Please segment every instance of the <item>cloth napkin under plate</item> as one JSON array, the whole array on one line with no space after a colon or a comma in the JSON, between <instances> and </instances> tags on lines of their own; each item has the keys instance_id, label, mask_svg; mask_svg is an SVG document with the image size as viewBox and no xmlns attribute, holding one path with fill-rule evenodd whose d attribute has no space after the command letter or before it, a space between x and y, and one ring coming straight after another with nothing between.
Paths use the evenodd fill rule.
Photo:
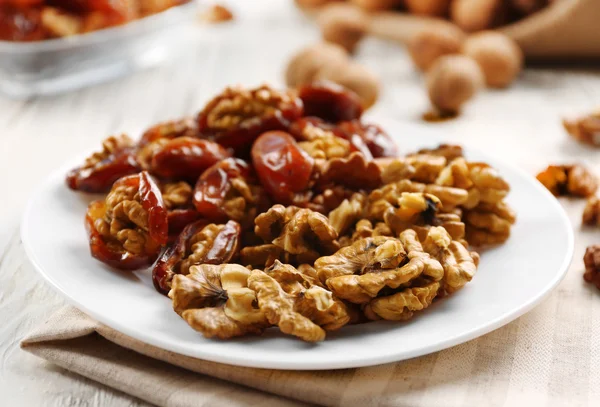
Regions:
<instances>
[{"instance_id":1,"label":"cloth napkin under plate","mask_svg":"<svg viewBox=\"0 0 600 407\"><path fill-rule=\"evenodd\" d=\"M168 406L212 406L216 405L255 406L316 404L320 405L437 406L593 406L600 398L600 312L594 314L588 304L595 303L596 310L600 310L600 297L582 283L580 273L571 273L558 290L533 311L506 326L480 338L440 352L411 360L371 367L328 371L283 371L237 367L186 357L142 343L95 321L73 307L65 307L22 341L23 349L69 370L154 404ZM587 292L585 300L579 301L573 290Z\"/></svg>"}]
</instances>

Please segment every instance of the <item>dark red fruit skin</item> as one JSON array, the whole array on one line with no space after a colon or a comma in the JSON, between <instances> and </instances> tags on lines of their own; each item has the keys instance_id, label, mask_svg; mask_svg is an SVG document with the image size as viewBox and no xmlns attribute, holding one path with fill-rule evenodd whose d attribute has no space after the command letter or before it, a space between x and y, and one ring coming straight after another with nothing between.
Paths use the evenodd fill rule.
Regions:
<instances>
[{"instance_id":1,"label":"dark red fruit skin","mask_svg":"<svg viewBox=\"0 0 600 407\"><path fill-rule=\"evenodd\" d=\"M168 238L168 212L165 206L160 189L156 183L147 171L143 171L139 175L126 177L132 179L138 178L139 189L141 205L147 211L149 219L148 221L150 237L160 245L166 245ZM122 182L123 179L116 183Z\"/></svg>"},{"instance_id":2,"label":"dark red fruit skin","mask_svg":"<svg viewBox=\"0 0 600 407\"><path fill-rule=\"evenodd\" d=\"M252 148L252 161L259 180L269 196L276 202L287 205L294 203L295 194L305 191L309 185L314 164L314 160L298 146L294 138L288 133L281 131L272 131L263 134L257 139Z\"/></svg>"},{"instance_id":3,"label":"dark red fruit skin","mask_svg":"<svg viewBox=\"0 0 600 407\"><path fill-rule=\"evenodd\" d=\"M230 183L230 179L241 177L249 181L254 180L254 175L251 167L243 160L236 158L229 158L219 162L206 170L200 177L197 182L194 190L193 201L194 206L201 216L214 222L224 222L228 219L223 209L223 205L228 194L232 187Z\"/></svg>"},{"instance_id":4,"label":"dark red fruit skin","mask_svg":"<svg viewBox=\"0 0 600 407\"><path fill-rule=\"evenodd\" d=\"M151 161L151 172L160 177L170 179L185 179L194 183L204 171L216 163L230 156L230 152L215 142L187 137L179 137L168 142L155 153Z\"/></svg>"},{"instance_id":5,"label":"dark red fruit skin","mask_svg":"<svg viewBox=\"0 0 600 407\"><path fill-rule=\"evenodd\" d=\"M197 121L200 134L204 137L216 142L224 147L233 149L235 157L247 157L253 142L263 133L272 130L286 130L292 122L303 115L303 108L302 101L298 98L294 99L293 103L279 109L272 114L264 116L258 116L244 122L239 126L223 131L211 129L208 124L208 115L212 107L216 106L223 98L215 98L205 109L198 114Z\"/></svg>"},{"instance_id":6,"label":"dark red fruit skin","mask_svg":"<svg viewBox=\"0 0 600 407\"><path fill-rule=\"evenodd\" d=\"M304 116L315 116L331 123L335 123L358 119L362 116L363 110L362 104L360 98L353 92L343 87L332 82L323 81L320 81L301 86L298 91L298 96L302 100L304 107Z\"/></svg>"},{"instance_id":7,"label":"dark red fruit skin","mask_svg":"<svg viewBox=\"0 0 600 407\"><path fill-rule=\"evenodd\" d=\"M168 210L168 224L169 236L168 243L173 243L176 238L183 230L186 226L192 223L201 218L200 213L194 208L176 208L178 209Z\"/></svg>"},{"instance_id":8,"label":"dark red fruit skin","mask_svg":"<svg viewBox=\"0 0 600 407\"><path fill-rule=\"evenodd\" d=\"M191 249L190 244L190 239L203 228L209 224L209 220L201 219L185 227L172 246L165 251L154 267L152 273L153 284L157 291L165 295L169 293L171 280L175 274L179 274L179 264ZM234 221L228 221L217 236L211 248L208 252L203 260L203 264L222 264L227 263L236 257L240 249L241 231L240 225Z\"/></svg>"},{"instance_id":9,"label":"dark red fruit skin","mask_svg":"<svg viewBox=\"0 0 600 407\"><path fill-rule=\"evenodd\" d=\"M357 120L339 123L338 127L350 137L358 137L362 139L372 154L373 158L390 157L397 157L399 154L398 147L391 137L380 127L376 125L362 123Z\"/></svg>"},{"instance_id":10,"label":"dark red fruit skin","mask_svg":"<svg viewBox=\"0 0 600 407\"><path fill-rule=\"evenodd\" d=\"M139 173L141 170L133 153L132 149L128 148L118 152L90 168L79 167L72 170L67 174L66 181L68 187L75 190L92 193L99 193L108 192L111 188L114 182L123 177L133 174Z\"/></svg>"},{"instance_id":11,"label":"dark red fruit skin","mask_svg":"<svg viewBox=\"0 0 600 407\"><path fill-rule=\"evenodd\" d=\"M309 126L313 126L323 130L330 132L336 136L344 139L350 142L351 152L357 151L362 153L366 158L368 160L372 159L373 157L369 149L361 136L355 133L348 133L340 128L336 125L323 121L325 120L312 116L310 117L304 117L297 120L289 127L289 132L297 141L306 141L307 139L304 135L304 129Z\"/></svg>"}]
</instances>

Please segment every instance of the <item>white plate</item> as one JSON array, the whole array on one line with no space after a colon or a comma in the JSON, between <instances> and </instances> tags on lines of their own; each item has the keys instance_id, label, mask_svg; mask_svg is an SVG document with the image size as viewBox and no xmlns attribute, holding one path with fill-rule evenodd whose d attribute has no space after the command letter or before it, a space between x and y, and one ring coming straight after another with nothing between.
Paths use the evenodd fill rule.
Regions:
<instances>
[{"instance_id":1,"label":"white plate","mask_svg":"<svg viewBox=\"0 0 600 407\"><path fill-rule=\"evenodd\" d=\"M407 359L444 349L475 338L500 327L532 309L559 283L567 271L573 252L573 235L569 221L559 203L531 176L484 155L466 149L468 159L487 161L498 169L512 187L508 200L519 216L508 243L483 253L477 275L465 288L446 299L439 301L407 323L377 322L345 327L337 332L328 334L324 343L308 344L294 338L282 336L276 329L271 329L262 336L225 341L204 339L171 310L170 300L154 291L149 271L122 273L109 268L90 257L83 220L89 197L69 190L64 183L65 172L75 164L70 164L51 175L33 196L26 209L22 225L22 238L26 252L34 265L43 276L74 305L102 323L140 341L181 354L203 359L235 365L279 369L330 369L366 366ZM435 146L440 139L423 127L392 123L384 127L392 134L403 135L398 140L405 150Z\"/></svg>"}]
</instances>

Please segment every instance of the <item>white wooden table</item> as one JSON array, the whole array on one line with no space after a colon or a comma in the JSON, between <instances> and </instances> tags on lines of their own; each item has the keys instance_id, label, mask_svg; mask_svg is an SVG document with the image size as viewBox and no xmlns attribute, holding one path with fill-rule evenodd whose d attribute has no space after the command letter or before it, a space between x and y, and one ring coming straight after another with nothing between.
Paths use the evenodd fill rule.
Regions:
<instances>
[{"instance_id":1,"label":"white wooden table","mask_svg":"<svg viewBox=\"0 0 600 407\"><path fill-rule=\"evenodd\" d=\"M282 70L288 58L296 49L317 39L318 35L311 22L292 8L291 1L254 0L234 4L239 18L233 26L215 27L212 33L198 34L188 52L161 66L124 79L61 96L23 101L0 100L0 261L0 404L14 406L125 406L146 404L44 362L20 350L18 344L23 336L65 302L42 281L29 264L22 249L18 230L23 208L32 190L51 171L76 154L96 149L104 137L110 134L124 132L137 137L145 127L156 122L197 112L205 101L225 86L238 83L253 85L266 81L282 87ZM585 161L600 174L599 152L580 146L568 139L560 125L561 116L600 106L600 70L527 69L518 82L510 90L485 92L455 121L426 125L440 130L451 142L464 143L485 150L517 165L533 174L548 163L558 161ZM357 58L379 74L385 84L379 103L372 110L373 114L390 116L399 120L418 122L427 105L422 81L399 46L368 39L362 44ZM600 237L596 232L581 232L576 237L579 243L574 262L581 263L582 247ZM573 223L579 222L583 202L566 202Z\"/></svg>"}]
</instances>

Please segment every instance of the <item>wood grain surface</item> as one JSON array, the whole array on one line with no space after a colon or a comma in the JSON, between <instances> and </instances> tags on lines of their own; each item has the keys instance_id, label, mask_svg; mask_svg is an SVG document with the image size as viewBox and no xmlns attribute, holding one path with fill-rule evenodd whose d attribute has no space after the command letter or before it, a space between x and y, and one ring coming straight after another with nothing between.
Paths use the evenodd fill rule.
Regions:
<instances>
[{"instance_id":1,"label":"wood grain surface","mask_svg":"<svg viewBox=\"0 0 600 407\"><path fill-rule=\"evenodd\" d=\"M145 404L48 364L20 350L18 344L22 337L64 303L29 267L22 267L28 261L22 249L18 230L23 209L30 194L49 172L76 156L96 149L106 135L124 132L137 137L144 128L156 122L197 112L209 98L225 86L238 83L252 85L268 82L282 87L282 71L289 56L300 47L318 39L318 34L309 19L293 9L291 1L259 1L233 3L237 18L235 24L216 27L208 33L200 30L185 53L160 66L123 79L64 95L20 101L0 99L0 261L0 406L140 406ZM515 164L532 174L551 162L585 162L600 174L600 150L592 150L569 139L560 125L563 116L589 110L600 105L600 72L592 69L568 69L537 68L526 70L516 84L507 91L488 91L480 95L458 119L444 123L423 124L442 133L448 140L478 148ZM361 44L356 58L379 74L384 84L379 102L370 113L421 124L420 116L428 107L422 79L413 69L403 49L395 44L368 39ZM583 204L579 201L563 201L573 223L578 224ZM598 232L589 231L576 234L579 242L600 240ZM582 266L581 255L578 251L574 261Z\"/></svg>"}]
</instances>

